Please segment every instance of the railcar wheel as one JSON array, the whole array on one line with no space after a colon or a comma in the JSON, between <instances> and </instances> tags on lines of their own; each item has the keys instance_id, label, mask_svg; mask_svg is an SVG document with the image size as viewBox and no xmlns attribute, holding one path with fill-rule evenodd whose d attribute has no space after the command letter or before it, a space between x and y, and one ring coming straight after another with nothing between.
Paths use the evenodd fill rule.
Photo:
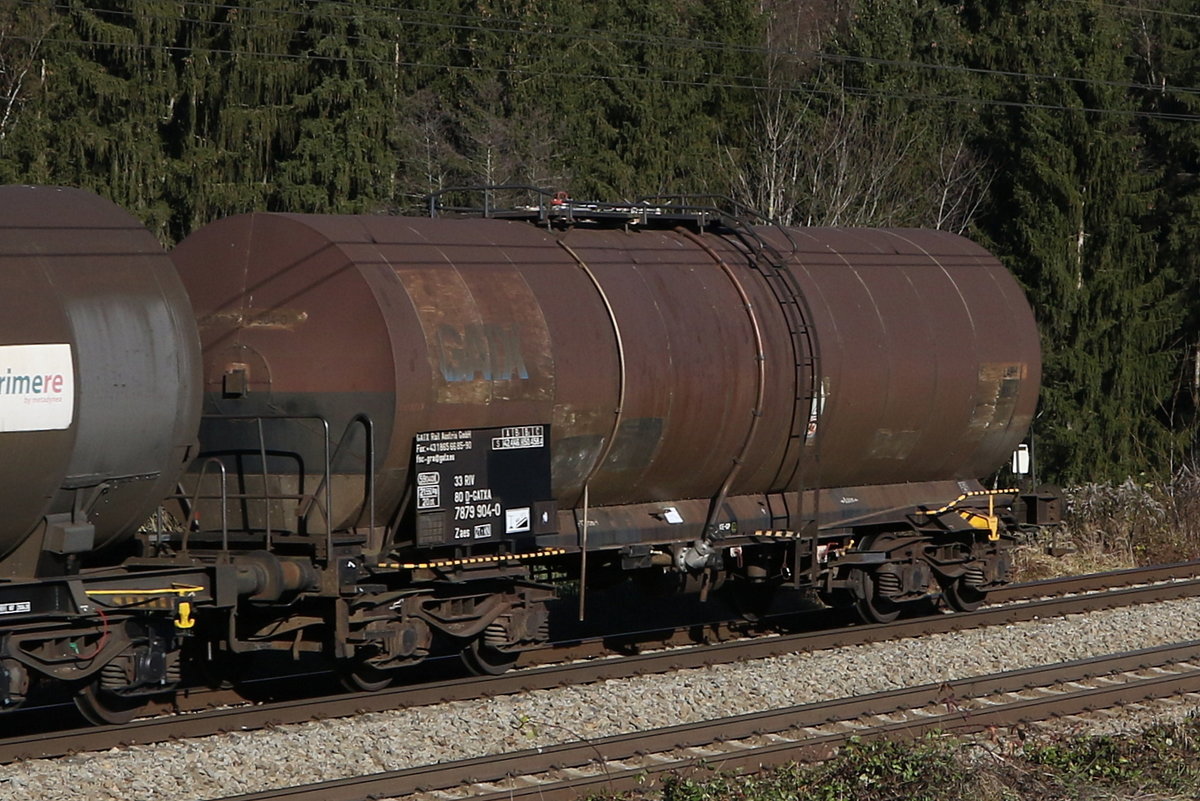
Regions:
<instances>
[{"instance_id":1,"label":"railcar wheel","mask_svg":"<svg viewBox=\"0 0 1200 801\"><path fill-rule=\"evenodd\" d=\"M953 610L961 612L972 612L980 608L986 598L986 592L966 584L963 579L959 578L942 586L942 596L945 601Z\"/></svg>"},{"instance_id":2,"label":"railcar wheel","mask_svg":"<svg viewBox=\"0 0 1200 801\"><path fill-rule=\"evenodd\" d=\"M878 596L875 578L868 573L864 577L863 586L866 595L855 600L855 608L860 617L867 623L873 623L884 624L893 622L900 616L901 606L897 602Z\"/></svg>"},{"instance_id":3,"label":"railcar wheel","mask_svg":"<svg viewBox=\"0 0 1200 801\"><path fill-rule=\"evenodd\" d=\"M503 652L483 644L480 640L473 640L461 653L463 663L472 674L482 676L503 674L513 667L519 658L519 652Z\"/></svg>"},{"instance_id":4,"label":"railcar wheel","mask_svg":"<svg viewBox=\"0 0 1200 801\"><path fill-rule=\"evenodd\" d=\"M376 692L382 690L391 685L394 678L394 672L382 670L366 663L352 660L339 668L339 681L344 688L352 692Z\"/></svg>"},{"instance_id":5,"label":"railcar wheel","mask_svg":"<svg viewBox=\"0 0 1200 801\"><path fill-rule=\"evenodd\" d=\"M148 709L149 703L146 697L126 698L112 693L99 687L97 682L93 682L85 685L79 689L74 698L75 705L83 717L89 722L96 725L122 725L128 723Z\"/></svg>"}]
</instances>

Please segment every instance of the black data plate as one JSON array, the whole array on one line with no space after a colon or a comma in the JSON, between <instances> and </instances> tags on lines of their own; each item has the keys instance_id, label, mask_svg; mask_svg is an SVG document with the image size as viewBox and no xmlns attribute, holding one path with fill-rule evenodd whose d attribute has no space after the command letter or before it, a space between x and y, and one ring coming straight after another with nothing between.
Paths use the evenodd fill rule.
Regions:
<instances>
[{"instance_id":1,"label":"black data plate","mask_svg":"<svg viewBox=\"0 0 1200 801\"><path fill-rule=\"evenodd\" d=\"M555 517L551 495L550 425L541 424L481 429L464 429L418 433L414 445L414 471L418 545L467 545L548 532L554 530Z\"/></svg>"}]
</instances>

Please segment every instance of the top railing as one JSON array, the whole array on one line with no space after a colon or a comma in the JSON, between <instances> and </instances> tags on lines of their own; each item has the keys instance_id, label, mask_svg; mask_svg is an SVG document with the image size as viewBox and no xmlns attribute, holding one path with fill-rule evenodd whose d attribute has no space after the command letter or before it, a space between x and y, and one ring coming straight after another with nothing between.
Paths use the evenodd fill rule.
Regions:
<instances>
[{"instance_id":1,"label":"top railing","mask_svg":"<svg viewBox=\"0 0 1200 801\"><path fill-rule=\"evenodd\" d=\"M684 225L703 231L713 228L738 229L758 224L775 225L772 221L756 210L725 196L705 194L692 194L645 196L629 202L582 201L572 198L567 192L549 190L528 185L508 184L500 185L466 186L447 188L426 196L425 204L429 217L465 216L523 220L551 226L588 225L598 227L634 226L652 228L667 228Z\"/></svg>"}]
</instances>

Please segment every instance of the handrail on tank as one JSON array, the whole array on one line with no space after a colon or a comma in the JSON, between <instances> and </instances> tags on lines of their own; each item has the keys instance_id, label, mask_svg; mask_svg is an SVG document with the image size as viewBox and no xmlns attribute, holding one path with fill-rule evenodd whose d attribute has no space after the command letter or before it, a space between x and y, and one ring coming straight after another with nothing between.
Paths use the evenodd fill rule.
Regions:
<instances>
[{"instance_id":1,"label":"handrail on tank","mask_svg":"<svg viewBox=\"0 0 1200 801\"><path fill-rule=\"evenodd\" d=\"M272 550L273 539L271 521L271 503L272 499L269 487L267 467L265 436L262 424L262 418L255 419L259 441L260 463L262 473L262 490L264 497L264 518L266 545L267 550Z\"/></svg>"},{"instance_id":2,"label":"handrail on tank","mask_svg":"<svg viewBox=\"0 0 1200 801\"><path fill-rule=\"evenodd\" d=\"M788 241L794 254L796 250L796 243L786 226L755 208L734 199L725 194L686 194L643 196L637 199L637 203L654 204L665 200L673 209L715 212L719 217L721 222L731 229L743 231L755 239L761 248L771 247L752 229L755 222L776 228Z\"/></svg>"},{"instance_id":3,"label":"handrail on tank","mask_svg":"<svg viewBox=\"0 0 1200 801\"><path fill-rule=\"evenodd\" d=\"M789 269L785 256L763 237L754 225L742 218L733 218L728 224L732 234L745 247L752 264L766 276L778 276L788 292L786 296L779 296L779 286L773 285L771 290L782 304L781 308L791 308L797 318L788 325L793 344L797 370L796 403L793 407L793 430L803 422L805 413L808 419L799 438L796 462L785 486L784 495L796 484L797 509L795 514L788 512L789 523L803 527L803 505L808 467L814 467L819 477L820 461L820 440L814 438L823 390L820 374L819 342L812 336L812 311L793 271ZM810 563L810 578L815 584L819 575L818 536L811 538ZM793 549L793 580L799 583L801 559L800 544ZM788 228L772 222L774 226L789 243L793 255L798 247ZM816 527L820 512L820 493L813 493L813 520ZM804 364L809 366L809 384L801 396ZM810 458L805 458L805 446L813 439L815 447ZM799 405L805 400L809 401L807 412ZM817 476L811 483L815 486L821 481Z\"/></svg>"},{"instance_id":4,"label":"handrail on tank","mask_svg":"<svg viewBox=\"0 0 1200 801\"><path fill-rule=\"evenodd\" d=\"M328 554L332 555L332 483L328 478L331 473L330 428L328 420L320 415L242 415L208 414L201 418L229 421L252 422L256 425L259 437L259 451L261 463L263 486L263 500L265 504L266 547L270 549L272 545L272 535L270 521L270 502L273 498L268 487L265 436L262 425L264 420L306 420L319 422L323 430L323 478L318 487L323 486L325 491L325 506L322 510L326 522Z\"/></svg>"},{"instance_id":5,"label":"handrail on tank","mask_svg":"<svg viewBox=\"0 0 1200 801\"><path fill-rule=\"evenodd\" d=\"M374 422L367 413L358 413L347 423L334 448L329 460L330 466L337 458L348 441L353 427L357 424L363 425L367 440L367 449L365 462L367 483L367 490L364 502L369 518L369 526L372 531L375 527L375 459ZM309 507L315 502L316 497L327 484L331 482L331 467L309 497L308 503L303 505L300 511L301 518L307 516ZM327 528L331 530L330 511L325 511Z\"/></svg>"},{"instance_id":6,"label":"handrail on tank","mask_svg":"<svg viewBox=\"0 0 1200 801\"><path fill-rule=\"evenodd\" d=\"M660 206L664 205L681 210L715 212L722 216L730 216L730 211L735 218L755 220L768 225L776 224L773 220L763 213L726 195L711 193L701 193L697 194L671 194L639 196L635 202L649 206Z\"/></svg>"},{"instance_id":7,"label":"handrail on tank","mask_svg":"<svg viewBox=\"0 0 1200 801\"><path fill-rule=\"evenodd\" d=\"M220 471L220 485L222 548L223 559L227 557L229 547L228 542L227 482L228 478L227 470L223 462L218 457L207 457L202 463L196 483L196 491L188 501L190 511L184 525L181 547L183 554L188 554L189 541L192 525L199 521L197 508L201 495L204 480L210 464L216 464Z\"/></svg>"},{"instance_id":8,"label":"handrail on tank","mask_svg":"<svg viewBox=\"0 0 1200 801\"><path fill-rule=\"evenodd\" d=\"M467 185L444 188L425 196L429 216L436 219L441 211L460 212L481 212L485 218L490 218L497 210L492 204L492 193L498 191L528 192L537 198L536 208L540 220L545 220L548 216L548 211L556 194L554 191L523 184ZM463 193L466 192L479 192L483 199L483 207L443 206L440 201L442 197L454 193ZM525 211L533 211L532 208Z\"/></svg>"},{"instance_id":9,"label":"handrail on tank","mask_svg":"<svg viewBox=\"0 0 1200 801\"><path fill-rule=\"evenodd\" d=\"M498 184L448 187L426 195L424 199L429 217L436 218L444 213L480 215L485 218L523 219L549 225L553 223L568 225L582 224L640 226L690 224L702 231L715 222L730 228L750 228L756 221L770 225L778 225L760 212L727 196L710 194L645 196L632 201L611 202L573 199L566 191L555 191L525 184ZM482 198L482 206L443 205L443 199L451 194L478 193ZM531 196L529 203L498 206L495 201L495 195L502 192L525 193Z\"/></svg>"}]
</instances>

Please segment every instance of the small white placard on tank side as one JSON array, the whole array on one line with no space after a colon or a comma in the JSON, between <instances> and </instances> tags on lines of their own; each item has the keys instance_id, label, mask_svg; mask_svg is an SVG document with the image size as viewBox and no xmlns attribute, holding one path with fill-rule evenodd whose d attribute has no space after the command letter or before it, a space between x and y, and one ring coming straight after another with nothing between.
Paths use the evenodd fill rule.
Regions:
<instances>
[{"instance_id":1,"label":"small white placard on tank side","mask_svg":"<svg viewBox=\"0 0 1200 801\"><path fill-rule=\"evenodd\" d=\"M0 345L0 432L59 430L69 428L73 420L74 394L73 362L70 344Z\"/></svg>"}]
</instances>

